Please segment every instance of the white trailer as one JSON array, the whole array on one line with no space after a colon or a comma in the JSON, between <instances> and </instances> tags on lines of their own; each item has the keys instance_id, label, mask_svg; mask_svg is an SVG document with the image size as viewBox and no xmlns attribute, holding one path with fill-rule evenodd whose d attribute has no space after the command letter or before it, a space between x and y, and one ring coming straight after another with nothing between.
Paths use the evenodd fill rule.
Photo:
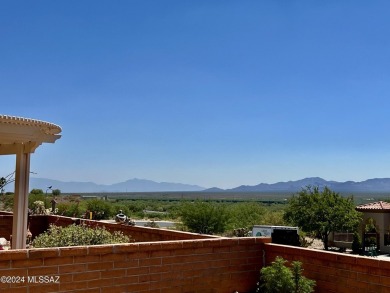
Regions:
<instances>
[{"instance_id":1,"label":"white trailer","mask_svg":"<svg viewBox=\"0 0 390 293\"><path fill-rule=\"evenodd\" d=\"M263 236L267 237L271 237L274 230L295 230L297 234L299 233L299 229L298 227L284 226L280 226L262 225L254 225L253 228L252 232L252 236L257 237Z\"/></svg>"}]
</instances>

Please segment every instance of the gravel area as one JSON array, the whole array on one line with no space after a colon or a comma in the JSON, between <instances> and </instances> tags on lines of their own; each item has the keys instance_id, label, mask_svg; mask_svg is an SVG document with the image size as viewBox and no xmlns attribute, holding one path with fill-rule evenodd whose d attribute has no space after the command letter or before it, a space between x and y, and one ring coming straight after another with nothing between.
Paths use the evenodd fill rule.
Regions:
<instances>
[{"instance_id":1,"label":"gravel area","mask_svg":"<svg viewBox=\"0 0 390 293\"><path fill-rule=\"evenodd\" d=\"M313 242L312 243L308 248L312 249L316 249L323 250L324 249L323 242L319 239L315 239L313 240L312 238L306 237L306 239L309 243Z\"/></svg>"}]
</instances>

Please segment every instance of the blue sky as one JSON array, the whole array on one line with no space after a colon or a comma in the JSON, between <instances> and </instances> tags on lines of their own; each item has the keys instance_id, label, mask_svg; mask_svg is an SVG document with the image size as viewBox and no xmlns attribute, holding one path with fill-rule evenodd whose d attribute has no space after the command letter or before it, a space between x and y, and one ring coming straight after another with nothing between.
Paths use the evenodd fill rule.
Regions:
<instances>
[{"instance_id":1,"label":"blue sky","mask_svg":"<svg viewBox=\"0 0 390 293\"><path fill-rule=\"evenodd\" d=\"M54 144L43 145L32 155L31 170L38 173L37 177L71 181L87 181L109 184L135 178L229 188L243 184L248 185L301 179L305 177L320 176L327 180L358 181L376 177L390 177L390 137L389 133L390 79L390 22L388 17L389 1L239 1L167 0L85 1L1 1L0 6L0 79L1 114L27 117L51 122L62 126L62 138ZM11 173L14 167L14 157L1 157L1 173Z\"/></svg>"}]
</instances>

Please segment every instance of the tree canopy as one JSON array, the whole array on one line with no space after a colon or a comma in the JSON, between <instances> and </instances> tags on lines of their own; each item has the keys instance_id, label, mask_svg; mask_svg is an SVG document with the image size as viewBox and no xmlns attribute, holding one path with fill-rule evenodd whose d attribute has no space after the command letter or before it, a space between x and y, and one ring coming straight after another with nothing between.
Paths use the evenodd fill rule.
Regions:
<instances>
[{"instance_id":1,"label":"tree canopy","mask_svg":"<svg viewBox=\"0 0 390 293\"><path fill-rule=\"evenodd\" d=\"M347 230L354 231L356 230L361 218L360 213L355 210L355 206L352 197L343 197L326 187L322 191L317 187L313 187L309 186L301 191L290 199L284 217L286 221L299 227L306 232L312 232L319 236L323 242L325 250L328 250L328 237L331 232L343 231Z\"/></svg>"},{"instance_id":2,"label":"tree canopy","mask_svg":"<svg viewBox=\"0 0 390 293\"><path fill-rule=\"evenodd\" d=\"M206 234L212 234L223 233L226 229L229 220L229 216L224 206L214 204L210 202L203 202L198 200L194 202L189 202L183 203L181 209L180 213L181 219L184 225L188 227L189 231L197 233Z\"/></svg>"}]
</instances>

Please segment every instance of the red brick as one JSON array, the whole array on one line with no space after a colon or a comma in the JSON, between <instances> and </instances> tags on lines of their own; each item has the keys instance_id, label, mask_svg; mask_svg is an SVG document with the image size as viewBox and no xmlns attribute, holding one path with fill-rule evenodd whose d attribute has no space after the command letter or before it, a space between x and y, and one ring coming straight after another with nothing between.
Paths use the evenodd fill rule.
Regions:
<instances>
[{"instance_id":1,"label":"red brick","mask_svg":"<svg viewBox=\"0 0 390 293\"><path fill-rule=\"evenodd\" d=\"M87 255L88 253L88 247L84 246L80 246L82 247L64 247L59 249L59 254L61 257L68 256L74 256Z\"/></svg>"},{"instance_id":2,"label":"red brick","mask_svg":"<svg viewBox=\"0 0 390 293\"><path fill-rule=\"evenodd\" d=\"M114 268L127 268L138 267L139 265L139 259L130 259L126 261L117 261L113 262L114 266Z\"/></svg>"},{"instance_id":3,"label":"red brick","mask_svg":"<svg viewBox=\"0 0 390 293\"><path fill-rule=\"evenodd\" d=\"M0 253L0 261L10 260L14 260L27 259L28 257L28 251L26 250L1 250Z\"/></svg>"},{"instance_id":4,"label":"red brick","mask_svg":"<svg viewBox=\"0 0 390 293\"><path fill-rule=\"evenodd\" d=\"M69 264L71 265L67 265L59 266L59 273L61 274L68 273L83 272L87 271L87 265L85 264Z\"/></svg>"},{"instance_id":5,"label":"red brick","mask_svg":"<svg viewBox=\"0 0 390 293\"><path fill-rule=\"evenodd\" d=\"M28 251L28 256L30 259L39 258L45 258L58 257L59 255L59 249L57 248L37 248L29 250Z\"/></svg>"},{"instance_id":6,"label":"red brick","mask_svg":"<svg viewBox=\"0 0 390 293\"><path fill-rule=\"evenodd\" d=\"M28 274L29 276L46 275L58 275L59 273L59 267L57 266L41 266L43 267L28 268Z\"/></svg>"},{"instance_id":7,"label":"red brick","mask_svg":"<svg viewBox=\"0 0 390 293\"><path fill-rule=\"evenodd\" d=\"M139 261L139 265L140 267L149 266L161 266L162 264L162 259L160 258L149 258L145 259L140 259Z\"/></svg>"},{"instance_id":8,"label":"red brick","mask_svg":"<svg viewBox=\"0 0 390 293\"><path fill-rule=\"evenodd\" d=\"M3 269L9 269L11 266L11 262L13 261L0 261L0 270Z\"/></svg>"},{"instance_id":9,"label":"red brick","mask_svg":"<svg viewBox=\"0 0 390 293\"><path fill-rule=\"evenodd\" d=\"M356 280L357 278L357 272L355 272L348 270L338 270L338 275L342 277L347 279L351 279Z\"/></svg>"},{"instance_id":10,"label":"red brick","mask_svg":"<svg viewBox=\"0 0 390 293\"><path fill-rule=\"evenodd\" d=\"M139 248L138 244L134 243L131 243L129 244L114 245L113 248L113 253L123 253L132 252L136 252L140 249Z\"/></svg>"},{"instance_id":11,"label":"red brick","mask_svg":"<svg viewBox=\"0 0 390 293\"><path fill-rule=\"evenodd\" d=\"M380 282L381 284L390 288L390 275L386 276L381 276L380 278Z\"/></svg>"},{"instance_id":12,"label":"red brick","mask_svg":"<svg viewBox=\"0 0 390 293\"><path fill-rule=\"evenodd\" d=\"M59 284L38 284L40 285L29 286L29 293L34 293L51 292L58 292L59 290Z\"/></svg>"},{"instance_id":13,"label":"red brick","mask_svg":"<svg viewBox=\"0 0 390 293\"><path fill-rule=\"evenodd\" d=\"M374 267L379 268L379 263L381 262L377 259L367 257L359 256L355 256L356 260L356 264L359 265L367 267Z\"/></svg>"},{"instance_id":14,"label":"red brick","mask_svg":"<svg viewBox=\"0 0 390 293\"><path fill-rule=\"evenodd\" d=\"M156 251L151 251L150 253L150 257L152 258L161 257L165 257L174 255L174 252L170 250L160 250Z\"/></svg>"},{"instance_id":15,"label":"red brick","mask_svg":"<svg viewBox=\"0 0 390 293\"><path fill-rule=\"evenodd\" d=\"M149 289L151 286L151 284L147 283L134 283L126 286L127 289L128 290L123 292L140 292L144 291L146 292L150 292ZM154 284L159 284L159 282L155 282L157 283L151 283Z\"/></svg>"},{"instance_id":16,"label":"red brick","mask_svg":"<svg viewBox=\"0 0 390 293\"><path fill-rule=\"evenodd\" d=\"M161 244L161 249L164 250L173 250L173 251L178 249L182 249L183 247L183 241L166 241Z\"/></svg>"},{"instance_id":17,"label":"red brick","mask_svg":"<svg viewBox=\"0 0 390 293\"><path fill-rule=\"evenodd\" d=\"M80 282L61 282L60 285L60 291L70 292L75 290L88 288L88 282L86 281L82 281Z\"/></svg>"},{"instance_id":18,"label":"red brick","mask_svg":"<svg viewBox=\"0 0 390 293\"><path fill-rule=\"evenodd\" d=\"M189 249L181 250L177 250L172 252L172 255L201 255L208 254L210 255L214 253L214 251L215 247L200 247L202 248Z\"/></svg>"},{"instance_id":19,"label":"red brick","mask_svg":"<svg viewBox=\"0 0 390 293\"><path fill-rule=\"evenodd\" d=\"M73 262L73 257L58 257L56 258L45 258L44 260L44 264L45 266L60 265L72 264Z\"/></svg>"},{"instance_id":20,"label":"red brick","mask_svg":"<svg viewBox=\"0 0 390 293\"><path fill-rule=\"evenodd\" d=\"M94 272L84 272L78 273L78 272L73 274L73 281L86 281L98 279L100 278L100 273Z\"/></svg>"},{"instance_id":21,"label":"red brick","mask_svg":"<svg viewBox=\"0 0 390 293\"><path fill-rule=\"evenodd\" d=\"M128 276L132 276L144 274L148 274L151 270L152 273L154 271L150 268L156 268L156 269L161 268L163 267L158 266L153 266L155 267L143 267L137 268L139 267L134 268L130 268L126 269L126 275Z\"/></svg>"},{"instance_id":22,"label":"red brick","mask_svg":"<svg viewBox=\"0 0 390 293\"><path fill-rule=\"evenodd\" d=\"M97 271L113 269L113 262L97 262L95 263L89 263L88 262L86 271Z\"/></svg>"},{"instance_id":23,"label":"red brick","mask_svg":"<svg viewBox=\"0 0 390 293\"><path fill-rule=\"evenodd\" d=\"M28 272L27 268L13 268L15 269L2 270L1 272L1 276L22 276L26 277L28 276Z\"/></svg>"},{"instance_id":24,"label":"red brick","mask_svg":"<svg viewBox=\"0 0 390 293\"><path fill-rule=\"evenodd\" d=\"M82 256L75 256L73 257L73 261L75 264L80 263L92 263L99 262L101 258L100 259L100 255L84 255Z\"/></svg>"},{"instance_id":25,"label":"red brick","mask_svg":"<svg viewBox=\"0 0 390 293\"><path fill-rule=\"evenodd\" d=\"M61 274L60 277L60 284L62 283L66 283L73 282L73 274Z\"/></svg>"},{"instance_id":26,"label":"red brick","mask_svg":"<svg viewBox=\"0 0 390 293\"><path fill-rule=\"evenodd\" d=\"M124 269L118 269L116 270L101 271L100 273L100 277L103 279L109 279L113 278L122 277L126 276L126 270Z\"/></svg>"},{"instance_id":27,"label":"red brick","mask_svg":"<svg viewBox=\"0 0 390 293\"><path fill-rule=\"evenodd\" d=\"M101 255L101 260L102 262L117 261L121 261L126 260L126 254L104 254L106 255Z\"/></svg>"},{"instance_id":28,"label":"red brick","mask_svg":"<svg viewBox=\"0 0 390 293\"><path fill-rule=\"evenodd\" d=\"M127 291L127 286L121 285L119 286L115 286L105 287L101 288L101 293L120 293L127 292L126 289Z\"/></svg>"},{"instance_id":29,"label":"red brick","mask_svg":"<svg viewBox=\"0 0 390 293\"><path fill-rule=\"evenodd\" d=\"M43 259L26 259L24 260L13 260L11 266L14 268L31 267L35 267L44 265L43 264Z\"/></svg>"},{"instance_id":30,"label":"red brick","mask_svg":"<svg viewBox=\"0 0 390 293\"><path fill-rule=\"evenodd\" d=\"M365 288L366 292L385 293L388 293L389 291L389 289L385 287L378 284L369 284L368 290L366 289Z\"/></svg>"},{"instance_id":31,"label":"red brick","mask_svg":"<svg viewBox=\"0 0 390 293\"><path fill-rule=\"evenodd\" d=\"M89 284L85 287L90 288L100 288L108 286L112 286L114 283L115 282L111 279L98 279L94 280L91 280L86 283Z\"/></svg>"},{"instance_id":32,"label":"red brick","mask_svg":"<svg viewBox=\"0 0 390 293\"><path fill-rule=\"evenodd\" d=\"M94 245L88 247L88 255L98 255L113 254L113 245Z\"/></svg>"},{"instance_id":33,"label":"red brick","mask_svg":"<svg viewBox=\"0 0 390 293\"><path fill-rule=\"evenodd\" d=\"M258 244L263 244L270 243L272 242L272 238L270 237L255 237L257 245Z\"/></svg>"},{"instance_id":34,"label":"red brick","mask_svg":"<svg viewBox=\"0 0 390 293\"><path fill-rule=\"evenodd\" d=\"M12 288L6 289L2 289L1 292L20 293L26 293L28 292L28 288L26 287L20 287L18 288L14 287Z\"/></svg>"},{"instance_id":35,"label":"red brick","mask_svg":"<svg viewBox=\"0 0 390 293\"><path fill-rule=\"evenodd\" d=\"M356 256L347 255L339 254L336 259L336 264L342 262L340 263L357 264L357 260Z\"/></svg>"}]
</instances>

